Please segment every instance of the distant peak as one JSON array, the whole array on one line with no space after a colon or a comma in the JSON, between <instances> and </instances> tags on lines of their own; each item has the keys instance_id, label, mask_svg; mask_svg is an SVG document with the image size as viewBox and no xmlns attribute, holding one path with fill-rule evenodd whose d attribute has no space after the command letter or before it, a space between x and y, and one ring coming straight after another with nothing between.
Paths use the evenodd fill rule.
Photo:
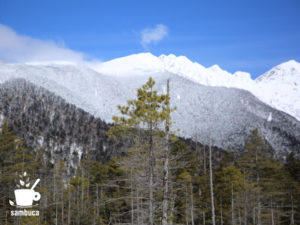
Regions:
<instances>
[{"instance_id":1,"label":"distant peak","mask_svg":"<svg viewBox=\"0 0 300 225\"><path fill-rule=\"evenodd\" d=\"M280 79L280 80L285 79L291 79L291 77L299 77L296 79L299 79L300 77L300 63L294 60L289 60L289 61L282 63L274 67L273 68L257 78L256 80L259 82L262 81L266 81Z\"/></svg>"},{"instance_id":2,"label":"distant peak","mask_svg":"<svg viewBox=\"0 0 300 225\"><path fill-rule=\"evenodd\" d=\"M297 60L292 59L290 60L289 60L286 62L284 63L295 63L299 64L299 62L295 61Z\"/></svg>"},{"instance_id":3,"label":"distant peak","mask_svg":"<svg viewBox=\"0 0 300 225\"><path fill-rule=\"evenodd\" d=\"M292 60L287 61L278 65L277 67L287 67L285 66L290 67L300 67L300 63L295 60L292 59Z\"/></svg>"},{"instance_id":4,"label":"distant peak","mask_svg":"<svg viewBox=\"0 0 300 225\"><path fill-rule=\"evenodd\" d=\"M149 74L151 72L158 72L163 71L163 68L160 61L158 57L149 52L144 52L142 53L134 54L123 57L117 58L103 63L95 68L96 71L102 73L112 75L122 76L141 75Z\"/></svg>"},{"instance_id":5,"label":"distant peak","mask_svg":"<svg viewBox=\"0 0 300 225\"><path fill-rule=\"evenodd\" d=\"M137 57L152 58L158 58L156 56L149 52L143 52L141 53L131 54L131 55L123 57L121 58L132 57Z\"/></svg>"},{"instance_id":6,"label":"distant peak","mask_svg":"<svg viewBox=\"0 0 300 225\"><path fill-rule=\"evenodd\" d=\"M299 74L300 72L300 63L294 60L289 60L289 61L282 63L272 68L270 71L275 70L292 71L298 71Z\"/></svg>"},{"instance_id":7,"label":"distant peak","mask_svg":"<svg viewBox=\"0 0 300 225\"><path fill-rule=\"evenodd\" d=\"M141 53L137 53L121 57L117 58L104 62L104 63L118 61L132 61L136 60L140 61L143 60L141 61L150 60L157 60L158 58L158 57L149 52L143 52Z\"/></svg>"},{"instance_id":8,"label":"distant peak","mask_svg":"<svg viewBox=\"0 0 300 225\"><path fill-rule=\"evenodd\" d=\"M209 69L215 71L222 71L222 70L219 65L215 64L214 65L208 68Z\"/></svg>"}]
</instances>

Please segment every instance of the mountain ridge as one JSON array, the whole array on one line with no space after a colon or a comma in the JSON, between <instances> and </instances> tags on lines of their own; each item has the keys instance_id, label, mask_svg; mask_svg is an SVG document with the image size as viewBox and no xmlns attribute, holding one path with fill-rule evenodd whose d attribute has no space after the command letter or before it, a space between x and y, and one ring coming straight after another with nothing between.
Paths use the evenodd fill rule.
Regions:
<instances>
[{"instance_id":1,"label":"mountain ridge","mask_svg":"<svg viewBox=\"0 0 300 225\"><path fill-rule=\"evenodd\" d=\"M207 68L198 63L190 61L186 56L176 56L172 54L168 55L155 56L150 53L140 53L111 60L103 63L98 67L93 68L98 72L118 77L127 76L133 76L150 73L165 72L170 72L181 76L203 85L212 86L232 87L241 89L248 90L262 101L277 109L290 114L299 120L300 120L300 63L294 60L290 60L274 67L259 77L253 80L248 72L237 71L233 74L221 69L217 64ZM272 74L272 78L267 75Z\"/></svg>"},{"instance_id":2,"label":"mountain ridge","mask_svg":"<svg viewBox=\"0 0 300 225\"><path fill-rule=\"evenodd\" d=\"M192 81L181 76L167 72L163 72L125 77L118 77L100 74L88 68L71 65L6 65L8 68L6 73L0 67L0 80L8 80L19 77L23 78L35 84L53 92L57 95L65 99L68 103L74 104L95 116L107 122L112 122L112 115L120 115L117 106L126 104L127 100L135 98L137 88L141 87L147 80L149 76L152 76L156 82L155 89L161 93L165 93L166 89L166 80L170 79L171 100L172 104L178 108L172 115L175 122L173 129L179 128L185 132L180 134L180 136L191 137L201 133L199 141L206 145L211 137L215 146L225 149L229 146L233 148L240 148L243 146L245 139L253 129L258 128L275 150L279 152L287 152L296 146L300 146L300 123L290 115L277 110L262 102L256 97L248 91L235 88L205 86ZM209 138L210 132L213 128L214 132Z\"/></svg>"}]
</instances>

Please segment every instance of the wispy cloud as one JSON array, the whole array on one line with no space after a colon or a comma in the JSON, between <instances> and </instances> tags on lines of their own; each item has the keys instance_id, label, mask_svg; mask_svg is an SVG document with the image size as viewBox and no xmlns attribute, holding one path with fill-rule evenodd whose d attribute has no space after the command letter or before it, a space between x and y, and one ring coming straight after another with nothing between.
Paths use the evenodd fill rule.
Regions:
<instances>
[{"instance_id":1,"label":"wispy cloud","mask_svg":"<svg viewBox=\"0 0 300 225\"><path fill-rule=\"evenodd\" d=\"M146 28L141 31L141 43L144 48L146 48L149 44L154 43L156 43L160 41L168 35L168 27L162 24L158 24L153 28Z\"/></svg>"},{"instance_id":2,"label":"wispy cloud","mask_svg":"<svg viewBox=\"0 0 300 225\"><path fill-rule=\"evenodd\" d=\"M88 56L80 52L74 51L65 47L63 43L57 43L53 41L47 40L41 40L26 36L18 34L12 29L6 26L0 24L0 61L9 62L22 62L61 61L69 61L77 63L84 63Z\"/></svg>"}]
</instances>

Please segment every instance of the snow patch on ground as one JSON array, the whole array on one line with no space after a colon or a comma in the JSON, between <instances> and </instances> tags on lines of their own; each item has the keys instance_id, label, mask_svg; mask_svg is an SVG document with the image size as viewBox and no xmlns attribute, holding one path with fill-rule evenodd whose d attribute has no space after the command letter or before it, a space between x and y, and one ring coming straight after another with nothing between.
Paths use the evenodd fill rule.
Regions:
<instances>
[{"instance_id":1,"label":"snow patch on ground","mask_svg":"<svg viewBox=\"0 0 300 225\"><path fill-rule=\"evenodd\" d=\"M272 120L272 112L270 112L268 117L267 120L269 122L273 121Z\"/></svg>"},{"instance_id":2,"label":"snow patch on ground","mask_svg":"<svg viewBox=\"0 0 300 225\"><path fill-rule=\"evenodd\" d=\"M0 113L0 126L1 128L4 123L4 119L5 119L3 114Z\"/></svg>"}]
</instances>

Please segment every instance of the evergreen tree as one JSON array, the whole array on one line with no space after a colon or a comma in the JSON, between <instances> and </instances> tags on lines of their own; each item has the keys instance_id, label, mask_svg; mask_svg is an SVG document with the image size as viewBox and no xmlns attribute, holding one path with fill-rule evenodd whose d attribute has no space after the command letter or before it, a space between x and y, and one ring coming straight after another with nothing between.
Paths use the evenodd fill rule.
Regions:
<instances>
[{"instance_id":1,"label":"evergreen tree","mask_svg":"<svg viewBox=\"0 0 300 225\"><path fill-rule=\"evenodd\" d=\"M294 179L300 183L300 157L294 154L296 153L292 152L287 156L285 166L286 169Z\"/></svg>"},{"instance_id":2,"label":"evergreen tree","mask_svg":"<svg viewBox=\"0 0 300 225\"><path fill-rule=\"evenodd\" d=\"M28 174L35 174L38 164L34 159L34 155L30 154L29 150L24 147L22 141L9 129L7 124L4 123L0 132L0 189L1 199L0 204L1 214L5 216L6 211L9 207L9 199L14 199L13 190L19 185L15 182L19 181L19 175L24 174L25 170Z\"/></svg>"},{"instance_id":3,"label":"evergreen tree","mask_svg":"<svg viewBox=\"0 0 300 225\"><path fill-rule=\"evenodd\" d=\"M245 144L245 150L239 159L239 164L243 173L244 178L247 183L251 184L253 188L249 189L245 186L243 201L244 203L244 220L250 220L248 209L254 209L252 220L252 222L259 225L265 223L266 221L274 219L274 207L277 203L274 200L280 201L283 195L282 188L284 178L282 173L283 169L282 165L275 160L273 156L272 151L267 143L259 133L257 129L254 129ZM248 202L254 202L249 208Z\"/></svg>"},{"instance_id":4,"label":"evergreen tree","mask_svg":"<svg viewBox=\"0 0 300 225\"><path fill-rule=\"evenodd\" d=\"M242 192L244 186L243 181L243 176L241 171L237 168L231 165L226 167L222 167L216 174L216 189L215 187L216 198L219 203L217 210L220 212L216 214L225 216L219 219L224 223L228 224L232 223L233 225L236 219L234 215L235 205L234 203Z\"/></svg>"},{"instance_id":5,"label":"evergreen tree","mask_svg":"<svg viewBox=\"0 0 300 225\"><path fill-rule=\"evenodd\" d=\"M169 106L169 98L168 94L163 94L159 95L157 91L154 89L155 81L150 77L146 84L137 90L137 99L127 101L127 106L120 106L118 107L122 115L121 117L113 117L115 125L110 132L112 134L118 135L130 132L134 134L134 135L143 128L142 135L139 136L139 140L147 150L148 165L147 180L148 178L149 201L148 216L150 225L154 225L154 213L155 209L154 204L154 186L156 158L155 155L155 144L154 142L156 137L161 137L165 134L160 129L163 122L170 119L170 114L171 110Z\"/></svg>"}]
</instances>

